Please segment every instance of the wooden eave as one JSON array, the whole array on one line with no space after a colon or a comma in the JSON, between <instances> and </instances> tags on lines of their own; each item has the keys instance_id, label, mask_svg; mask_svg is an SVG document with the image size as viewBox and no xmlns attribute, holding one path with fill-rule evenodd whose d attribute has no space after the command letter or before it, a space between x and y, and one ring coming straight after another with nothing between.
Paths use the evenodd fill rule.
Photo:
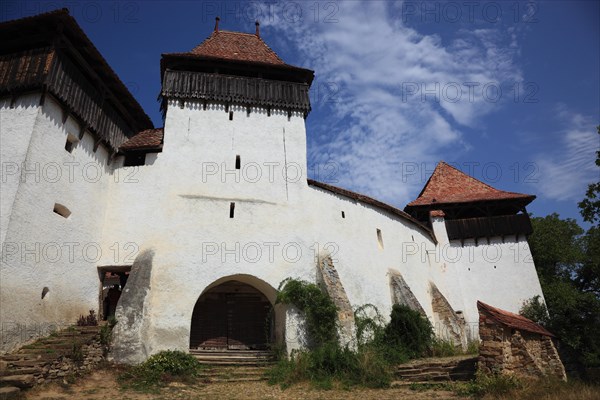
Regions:
<instances>
[{"instance_id":1,"label":"wooden eave","mask_svg":"<svg viewBox=\"0 0 600 400\"><path fill-rule=\"evenodd\" d=\"M213 72L216 70L227 70L229 74L251 77L262 77L269 80L268 76L273 75L275 80L281 80L311 85L314 78L314 71L307 69L293 66L286 64L277 64L253 62L228 60L219 58L202 56L189 53L164 53L161 58L161 81L167 68L174 69L182 69L190 71L200 70L203 72Z\"/></svg>"},{"instance_id":2,"label":"wooden eave","mask_svg":"<svg viewBox=\"0 0 600 400\"><path fill-rule=\"evenodd\" d=\"M97 85L106 98L119 113L126 123L130 125L132 133L153 127L153 123L137 101L112 69L77 23L74 18L70 16L67 8L43 14L6 22L0 24L0 55L40 47L51 46L64 52L72 59L91 82Z\"/></svg>"}]
</instances>

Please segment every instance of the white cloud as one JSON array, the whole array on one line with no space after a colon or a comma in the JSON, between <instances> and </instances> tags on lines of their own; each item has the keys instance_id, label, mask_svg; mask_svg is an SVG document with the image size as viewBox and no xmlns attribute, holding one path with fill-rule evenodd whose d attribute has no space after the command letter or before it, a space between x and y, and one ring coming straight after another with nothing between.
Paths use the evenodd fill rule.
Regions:
<instances>
[{"instance_id":1,"label":"white cloud","mask_svg":"<svg viewBox=\"0 0 600 400\"><path fill-rule=\"evenodd\" d=\"M512 60L516 50L514 32L501 31L499 27L456 31L453 38L445 44L439 35L424 35L404 25L401 18L393 13L399 8L386 1L350 1L338 3L337 23L324 23L321 18L315 22L307 7L303 23L286 21L282 12L273 12L274 18L263 22L263 26L297 52L306 65L315 70L318 82L334 82L339 87L338 102L324 105L331 109L332 120L322 126L323 132L308 132L319 140L309 141L309 162L323 164L333 161L339 165L338 185L365 193L401 207L413 198L424 183L420 173L403 180L403 163L426 163L431 166L440 159L439 153L450 148L455 154L468 148L467 140L461 131L461 127L477 127L481 117L501 106L503 99L495 103L481 95L483 85L509 85L521 80L521 73ZM422 97L422 89L433 91L428 96ZM313 109L323 105L313 104Z\"/></svg>"},{"instance_id":2,"label":"white cloud","mask_svg":"<svg viewBox=\"0 0 600 400\"><path fill-rule=\"evenodd\" d=\"M556 106L556 117L558 121L564 128L548 133L549 136L560 136L560 148L536 156L536 161L539 169L540 183L540 191L544 196L556 200L579 200L583 198L588 184L600 181L598 168L595 164L596 152L600 147L600 142L593 119L580 114L569 111L563 104Z\"/></svg>"}]
</instances>

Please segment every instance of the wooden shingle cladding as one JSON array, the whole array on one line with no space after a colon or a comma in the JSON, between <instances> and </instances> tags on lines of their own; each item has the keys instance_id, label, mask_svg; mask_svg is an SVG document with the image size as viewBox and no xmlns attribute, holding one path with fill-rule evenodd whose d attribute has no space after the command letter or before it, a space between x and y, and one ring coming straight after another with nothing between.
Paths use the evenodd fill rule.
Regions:
<instances>
[{"instance_id":1,"label":"wooden shingle cladding","mask_svg":"<svg viewBox=\"0 0 600 400\"><path fill-rule=\"evenodd\" d=\"M75 117L80 125L96 136L97 141L104 142L113 152L130 137L139 131L154 127L150 119L74 20L66 9L48 13L7 22L0 24L0 96L9 96L13 98L27 92L43 92L43 97L48 93L58 101L65 112Z\"/></svg>"},{"instance_id":2,"label":"wooden shingle cladding","mask_svg":"<svg viewBox=\"0 0 600 400\"><path fill-rule=\"evenodd\" d=\"M510 235L530 235L533 231L531 223L527 214L518 214L514 215L510 215L490 217L461 219L449 220L445 220L445 224L449 240L460 240L485 237L502 237Z\"/></svg>"},{"instance_id":3,"label":"wooden shingle cladding","mask_svg":"<svg viewBox=\"0 0 600 400\"><path fill-rule=\"evenodd\" d=\"M215 30L208 39L188 53L167 53L162 55L161 62L162 89L161 94L161 110L165 113L168 99L173 98L181 100L198 100L251 107L258 107L284 110L290 112L301 112L306 116L311 110L309 95L310 86L314 78L314 71L287 64L276 55L260 37L252 34Z\"/></svg>"},{"instance_id":4,"label":"wooden shingle cladding","mask_svg":"<svg viewBox=\"0 0 600 400\"><path fill-rule=\"evenodd\" d=\"M258 78L226 75L186 71L166 70L164 75L161 94L162 98L195 99L223 103L298 111L306 114L310 113L309 84L301 83L270 80Z\"/></svg>"}]
</instances>

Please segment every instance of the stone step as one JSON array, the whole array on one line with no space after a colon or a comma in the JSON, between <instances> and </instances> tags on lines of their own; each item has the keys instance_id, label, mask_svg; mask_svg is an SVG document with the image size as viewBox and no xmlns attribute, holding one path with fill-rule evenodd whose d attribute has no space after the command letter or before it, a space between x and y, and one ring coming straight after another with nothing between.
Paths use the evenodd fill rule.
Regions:
<instances>
[{"instance_id":1,"label":"stone step","mask_svg":"<svg viewBox=\"0 0 600 400\"><path fill-rule=\"evenodd\" d=\"M194 356L199 362L203 364L225 366L233 366L237 365L250 366L263 366L268 365L273 362L273 355L270 351L254 350L197 350L191 349L190 354Z\"/></svg>"},{"instance_id":2,"label":"stone step","mask_svg":"<svg viewBox=\"0 0 600 400\"><path fill-rule=\"evenodd\" d=\"M21 389L17 387L13 386L7 386L3 387L0 387L0 400L7 400L16 399L20 397L20 395Z\"/></svg>"},{"instance_id":3,"label":"stone step","mask_svg":"<svg viewBox=\"0 0 600 400\"><path fill-rule=\"evenodd\" d=\"M9 362L10 368L15 367L42 367L49 362L47 361L49 360L36 360L33 359L29 360L25 360L13 361Z\"/></svg>"},{"instance_id":4,"label":"stone step","mask_svg":"<svg viewBox=\"0 0 600 400\"><path fill-rule=\"evenodd\" d=\"M208 372L202 372L197 375L200 377L216 378L227 377L265 377L266 371L249 372L239 371L241 372L233 371L235 372L223 371L210 371Z\"/></svg>"},{"instance_id":5,"label":"stone step","mask_svg":"<svg viewBox=\"0 0 600 400\"><path fill-rule=\"evenodd\" d=\"M206 365L225 366L268 366L274 364L268 361L248 360L234 360L218 359L208 360L198 359L198 363Z\"/></svg>"},{"instance_id":6,"label":"stone step","mask_svg":"<svg viewBox=\"0 0 600 400\"><path fill-rule=\"evenodd\" d=\"M29 388L34 385L35 381L33 374L26 374L22 375L4 376L0 377L0 386L14 386L18 387L22 389L25 388Z\"/></svg>"},{"instance_id":7,"label":"stone step","mask_svg":"<svg viewBox=\"0 0 600 400\"><path fill-rule=\"evenodd\" d=\"M266 377L233 377L231 378L209 378L210 382L221 383L228 382L226 383L235 382L254 382L263 381L269 379Z\"/></svg>"},{"instance_id":8,"label":"stone step","mask_svg":"<svg viewBox=\"0 0 600 400\"><path fill-rule=\"evenodd\" d=\"M192 350L188 351L193 355L200 355L223 356L235 356L258 357L272 357L272 353L268 351L254 350Z\"/></svg>"},{"instance_id":9,"label":"stone step","mask_svg":"<svg viewBox=\"0 0 600 400\"><path fill-rule=\"evenodd\" d=\"M20 368L11 368L4 370L0 371L0 377L5 376L23 375L26 374L36 374L42 372L42 368L38 367L24 367Z\"/></svg>"}]
</instances>

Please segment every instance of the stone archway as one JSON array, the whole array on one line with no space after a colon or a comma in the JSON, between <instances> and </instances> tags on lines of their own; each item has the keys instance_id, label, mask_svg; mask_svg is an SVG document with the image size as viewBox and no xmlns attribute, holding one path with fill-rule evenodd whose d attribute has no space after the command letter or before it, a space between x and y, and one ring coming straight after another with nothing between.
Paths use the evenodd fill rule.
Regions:
<instances>
[{"instance_id":1,"label":"stone archway","mask_svg":"<svg viewBox=\"0 0 600 400\"><path fill-rule=\"evenodd\" d=\"M197 301L192 314L190 336L190 349L201 349L237 350L246 349L267 349L275 340L275 332L276 314L273 310L273 293L264 293L263 291L270 292L270 286L262 287L261 282L255 282L248 276L233 276L218 280L205 289Z\"/></svg>"}]
</instances>

